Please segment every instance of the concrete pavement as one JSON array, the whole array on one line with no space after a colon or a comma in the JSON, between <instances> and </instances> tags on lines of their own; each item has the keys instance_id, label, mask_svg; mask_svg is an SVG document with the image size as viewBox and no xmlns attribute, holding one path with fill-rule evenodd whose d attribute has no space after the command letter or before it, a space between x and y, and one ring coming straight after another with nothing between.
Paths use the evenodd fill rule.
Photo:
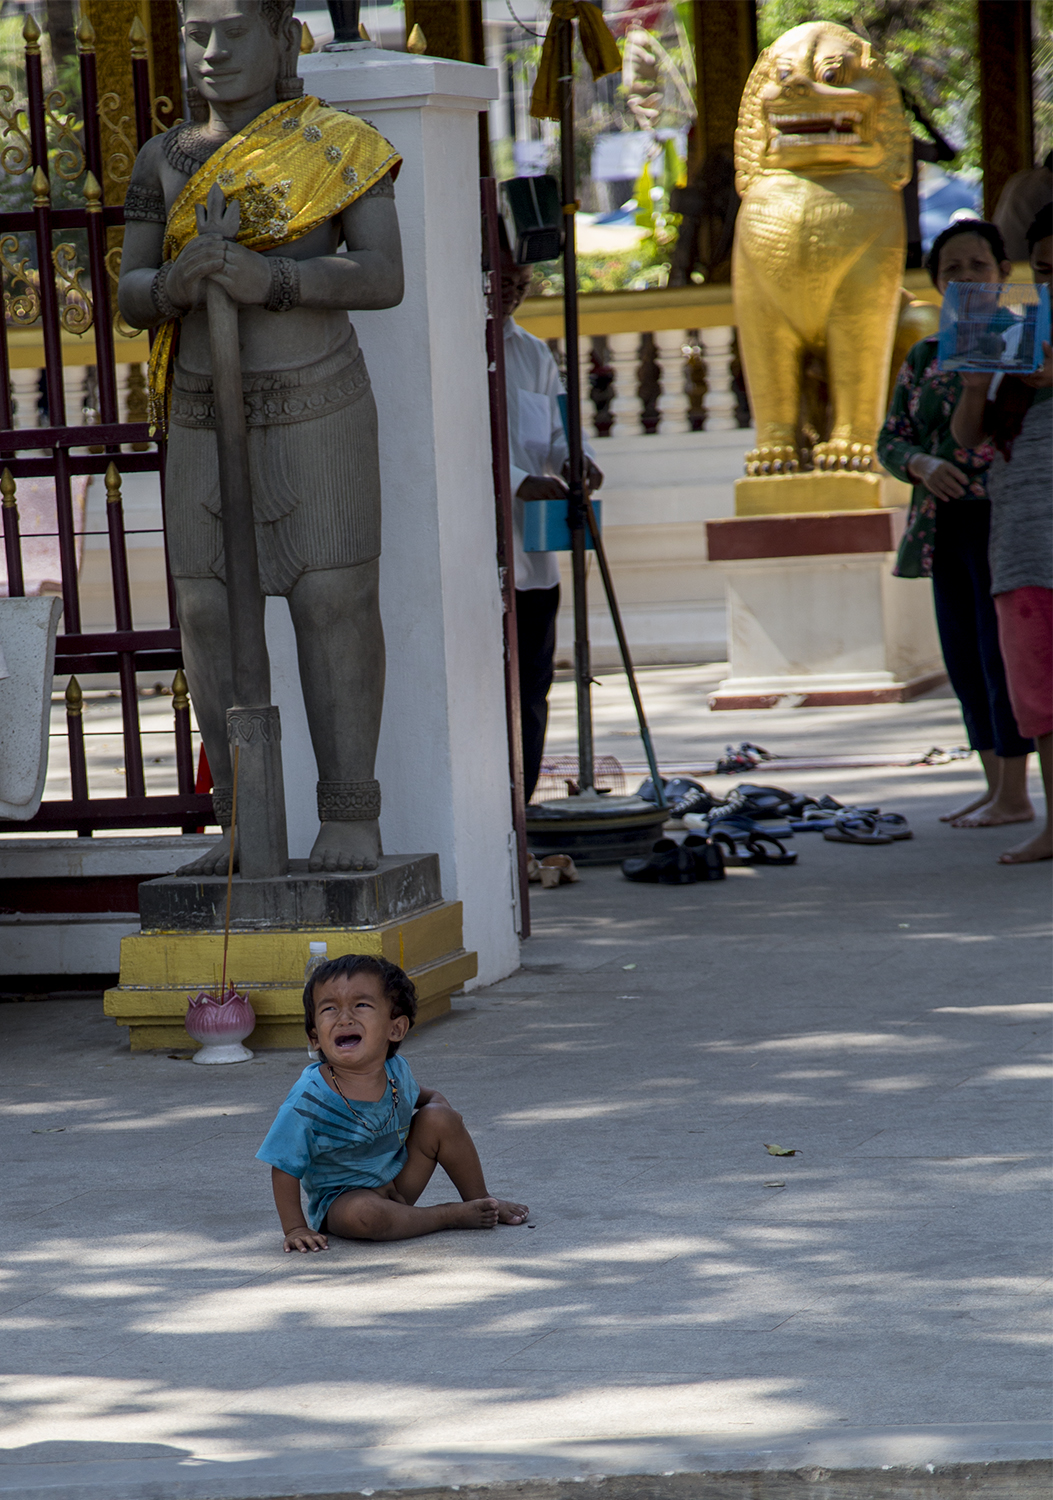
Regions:
<instances>
[{"instance_id":1,"label":"concrete pavement","mask_svg":"<svg viewBox=\"0 0 1053 1500\"><path fill-rule=\"evenodd\" d=\"M861 849L799 836L797 868L734 870L723 884L673 889L629 886L615 870L588 870L579 885L532 893L536 933L511 979L458 1001L455 1015L410 1038L404 1052L421 1081L444 1089L474 1130L493 1190L526 1198L534 1228L440 1235L396 1246L333 1242L325 1256L283 1256L266 1173L252 1154L304 1057L270 1053L239 1067L203 1070L164 1055L136 1055L90 1000L2 1006L4 1278L0 1291L0 1391L6 1416L0 1494L26 1500L175 1500L417 1491L429 1495L502 1482L518 1497L571 1495L589 1478L604 1497L794 1495L1039 1494L1048 1486L1049 1103L1048 865L1000 869L993 857L1016 833L949 830L934 815L977 777L974 765L930 769L792 774L779 781L879 801L911 817L914 841ZM955 743L953 705L934 698L920 707L929 742ZM720 741L748 736L715 715ZM765 1142L797 1148L794 1158L769 1157ZM748 738L772 739L754 715Z\"/></svg>"}]
</instances>

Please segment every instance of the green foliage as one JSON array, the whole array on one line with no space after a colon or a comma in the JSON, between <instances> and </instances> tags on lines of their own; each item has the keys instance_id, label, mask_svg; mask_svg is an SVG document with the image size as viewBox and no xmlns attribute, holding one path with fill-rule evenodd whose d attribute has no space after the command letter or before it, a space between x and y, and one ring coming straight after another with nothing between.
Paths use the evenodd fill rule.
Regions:
<instances>
[{"instance_id":1,"label":"green foliage","mask_svg":"<svg viewBox=\"0 0 1053 1500\"><path fill-rule=\"evenodd\" d=\"M634 248L615 252L579 254L577 260L579 293L605 292L665 285L669 267L669 252L649 237ZM564 287L562 260L537 264L530 290L531 295L562 295Z\"/></svg>"},{"instance_id":2,"label":"green foliage","mask_svg":"<svg viewBox=\"0 0 1053 1500\"><path fill-rule=\"evenodd\" d=\"M978 68L976 53L976 0L834 0L759 0L758 30L761 46L768 46L790 28L812 20L832 20L868 38L891 68L901 86L915 97L934 123L955 144L963 147L954 167L979 167Z\"/></svg>"}]
</instances>

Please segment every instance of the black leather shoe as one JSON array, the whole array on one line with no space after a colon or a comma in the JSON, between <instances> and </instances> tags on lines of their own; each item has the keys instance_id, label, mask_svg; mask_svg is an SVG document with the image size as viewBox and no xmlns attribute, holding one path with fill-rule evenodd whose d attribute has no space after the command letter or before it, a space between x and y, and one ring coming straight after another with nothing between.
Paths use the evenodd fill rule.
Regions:
<instances>
[{"instance_id":1,"label":"black leather shoe","mask_svg":"<svg viewBox=\"0 0 1053 1500\"><path fill-rule=\"evenodd\" d=\"M726 875L723 853L719 844L710 838L691 833L684 841L683 848L690 851L694 860L696 879L701 882L726 879Z\"/></svg>"},{"instance_id":2,"label":"black leather shoe","mask_svg":"<svg viewBox=\"0 0 1053 1500\"><path fill-rule=\"evenodd\" d=\"M630 858L621 863L623 874L628 880L644 883L660 883L678 885L695 883L698 879L693 852L669 838L663 838L656 841L650 856Z\"/></svg>"}]
</instances>

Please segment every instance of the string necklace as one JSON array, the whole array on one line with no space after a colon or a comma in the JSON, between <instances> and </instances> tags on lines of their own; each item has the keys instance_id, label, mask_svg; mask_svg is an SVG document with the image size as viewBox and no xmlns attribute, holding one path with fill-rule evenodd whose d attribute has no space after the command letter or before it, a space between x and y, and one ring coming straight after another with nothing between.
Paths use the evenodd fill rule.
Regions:
<instances>
[{"instance_id":1,"label":"string necklace","mask_svg":"<svg viewBox=\"0 0 1053 1500\"><path fill-rule=\"evenodd\" d=\"M397 1127L397 1113L399 1101L398 1089L394 1079L388 1077L388 1083L391 1089L392 1097L392 1106L388 1116L381 1127L376 1127L352 1106L350 1102L343 1093L331 1064L326 1062L333 1086L354 1118L367 1129L379 1134L381 1129L386 1126L394 1119Z\"/></svg>"}]
</instances>

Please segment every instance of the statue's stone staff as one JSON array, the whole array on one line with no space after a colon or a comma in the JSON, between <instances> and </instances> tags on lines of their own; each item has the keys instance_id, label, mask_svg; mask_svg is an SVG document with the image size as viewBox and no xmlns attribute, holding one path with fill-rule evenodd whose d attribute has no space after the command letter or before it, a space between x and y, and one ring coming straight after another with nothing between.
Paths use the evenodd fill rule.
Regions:
<instances>
[{"instance_id":1,"label":"statue's stone staff","mask_svg":"<svg viewBox=\"0 0 1053 1500\"><path fill-rule=\"evenodd\" d=\"M380 499L376 411L348 309L393 307L402 299L402 262L392 182L401 158L366 122L304 96L296 71L301 31L290 0L181 0L191 103L209 116L156 136L141 148L127 193L119 301L123 315L139 327L159 326L151 358L151 415L169 433L165 499L167 539L188 678L214 779L214 802L225 836L186 873L226 874L229 852L231 771L227 715L234 704L266 709L269 693L262 627L263 595L285 595L294 627L305 706L318 768L319 831L309 865L317 872L375 868L379 855L380 788L373 775L384 688L384 646L379 607ZM265 774L258 817L279 820L280 785ZM238 457L228 443L239 381L246 436ZM236 305L237 329L217 337L220 304L213 287ZM206 232L237 201L241 208L236 231ZM250 583L252 539L258 551L258 586ZM247 821L251 794L238 797Z\"/></svg>"},{"instance_id":2,"label":"statue's stone staff","mask_svg":"<svg viewBox=\"0 0 1053 1500\"><path fill-rule=\"evenodd\" d=\"M206 296L214 401L229 627L233 705L227 712L228 740L241 751L233 760L240 778L241 816L236 833L238 865L243 878L285 875L289 865L278 708L270 704L270 669L265 634L265 600L261 589L249 461L248 434L243 397L238 306L215 279L208 280ZM235 241L241 221L240 201L227 202L218 184L211 185L205 205L195 204L198 233Z\"/></svg>"}]
</instances>

